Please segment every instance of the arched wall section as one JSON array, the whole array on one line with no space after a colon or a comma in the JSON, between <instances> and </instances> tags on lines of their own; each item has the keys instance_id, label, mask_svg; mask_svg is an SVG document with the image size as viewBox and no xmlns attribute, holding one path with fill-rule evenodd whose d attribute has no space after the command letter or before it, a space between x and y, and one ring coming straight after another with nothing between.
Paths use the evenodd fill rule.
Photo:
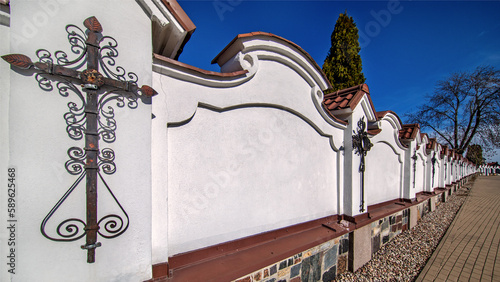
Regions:
<instances>
[{"instance_id":1,"label":"arched wall section","mask_svg":"<svg viewBox=\"0 0 500 282\"><path fill-rule=\"evenodd\" d=\"M329 138L321 135L315 128L298 116L286 110L267 107L246 107L222 111L218 111L200 107L193 118L185 124L168 128L168 140L169 160L168 168L169 204L168 214L169 238L169 247L171 255L244 237L337 213L337 153L332 149Z\"/></svg>"},{"instance_id":2,"label":"arched wall section","mask_svg":"<svg viewBox=\"0 0 500 282\"><path fill-rule=\"evenodd\" d=\"M365 178L366 196L367 205L371 205L376 204L401 197L401 182L402 176L401 174L402 164L399 157L394 148L392 148L390 144L380 141L375 143L369 152L366 158L366 167Z\"/></svg>"}]
</instances>

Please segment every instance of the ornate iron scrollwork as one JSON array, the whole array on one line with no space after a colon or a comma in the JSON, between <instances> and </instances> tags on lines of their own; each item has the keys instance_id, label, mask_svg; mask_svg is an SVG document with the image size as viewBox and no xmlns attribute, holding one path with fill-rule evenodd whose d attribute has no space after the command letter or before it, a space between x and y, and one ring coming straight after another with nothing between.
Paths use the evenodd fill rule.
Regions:
<instances>
[{"instance_id":1,"label":"ornate iron scrollwork","mask_svg":"<svg viewBox=\"0 0 500 282\"><path fill-rule=\"evenodd\" d=\"M353 147L355 154L359 155L361 159L360 160L360 164L359 171L361 174L361 181L360 212L365 212L364 205L364 173L366 168L365 165L365 157L367 153L373 146L370 140L366 131L366 124L363 117L357 122L357 132L353 131L354 135L352 137L352 141Z\"/></svg>"},{"instance_id":2,"label":"ornate iron scrollwork","mask_svg":"<svg viewBox=\"0 0 500 282\"><path fill-rule=\"evenodd\" d=\"M108 239L118 237L126 231L129 225L128 215L106 182L101 172L108 175L116 172L115 153L111 148L99 149L99 138L109 144L116 140L116 123L114 109L108 103L115 100L118 107L127 106L132 109L136 108L138 97L150 97L158 94L151 87L144 85L140 89L137 85L138 77L134 72L126 72L124 68L116 65L118 43L113 37L101 35L102 26L94 16L84 20L85 31L74 25L67 25L66 29L71 51L77 57L71 61L65 51L56 51L53 57L51 52L45 49L36 50L37 62L33 63L29 57L19 54L1 56L6 61L17 68L28 69L33 68L36 73L35 78L40 88L45 91L54 91L53 81L59 93L62 97L77 96L78 102L71 101L67 104L69 110L64 116L68 136L74 140L85 140L85 147L70 147L67 152L69 159L64 165L68 173L78 177L75 181L49 212L41 223L40 229L43 236L54 241L74 241L86 237L86 244L80 247L88 251L87 262L91 263L95 261L95 248L102 246L97 240L97 234ZM77 188L84 178L86 178L86 220L71 218L64 220L48 233L49 220L73 191ZM110 213L99 218L97 214L97 183L102 183L113 199L121 214ZM83 92L74 84L81 84ZM87 68L82 71L78 71L83 67ZM100 67L103 73L98 72Z\"/></svg>"},{"instance_id":3,"label":"ornate iron scrollwork","mask_svg":"<svg viewBox=\"0 0 500 282\"><path fill-rule=\"evenodd\" d=\"M437 160L436 157L436 153L435 151L431 160L432 164L432 186L431 188L435 187L434 186L434 182L435 168L435 164Z\"/></svg>"},{"instance_id":4,"label":"ornate iron scrollwork","mask_svg":"<svg viewBox=\"0 0 500 282\"><path fill-rule=\"evenodd\" d=\"M413 188L415 188L416 176L416 163L418 158L416 152L416 148L412 157L410 157L414 160L413 167Z\"/></svg>"}]
</instances>

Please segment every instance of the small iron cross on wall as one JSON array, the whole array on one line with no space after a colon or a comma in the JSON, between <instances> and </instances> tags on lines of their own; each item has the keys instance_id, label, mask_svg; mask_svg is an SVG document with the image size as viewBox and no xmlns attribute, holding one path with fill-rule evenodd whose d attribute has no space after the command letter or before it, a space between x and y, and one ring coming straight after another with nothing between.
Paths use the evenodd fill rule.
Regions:
<instances>
[{"instance_id":1,"label":"small iron cross on wall","mask_svg":"<svg viewBox=\"0 0 500 282\"><path fill-rule=\"evenodd\" d=\"M364 183L365 161L365 157L370 150L373 146L368 136L366 129L366 124L363 117L358 121L357 126L357 132L353 131L354 135L352 137L352 141L353 147L355 154L360 155L360 162L359 171L361 175L360 204L360 212L365 212L364 203Z\"/></svg>"},{"instance_id":2,"label":"small iron cross on wall","mask_svg":"<svg viewBox=\"0 0 500 282\"><path fill-rule=\"evenodd\" d=\"M37 50L38 62L33 63L29 57L21 54L3 55L3 59L17 68L34 70L39 86L44 90L49 91L53 90L52 80L63 97L71 93L77 94L81 101L68 103L69 111L64 116L69 137L75 140L85 139L85 148L71 147L68 151L69 159L65 165L68 172L73 175L78 175L77 179L47 215L41 225L41 233L47 238L54 241L75 241L86 235L86 244L81 247L87 251L87 263L95 263L95 248L102 245L97 240L97 235L110 239L120 236L127 230L129 223L128 215L118 201L100 173L111 174L115 172L114 151L109 148L100 149L99 144L100 139L107 143L114 142L116 125L113 107L103 106L114 99L119 107L127 106L133 108L137 107L137 99L150 98L158 93L150 87L144 84L140 89L137 85L138 76L134 73L126 71L115 63L115 59L118 55L116 40L109 36L102 36L102 27L96 17L89 17L83 23L89 32L85 32L75 25L67 25L66 29L72 52L78 56L71 62L64 51L56 51L53 58L51 53L44 49ZM86 221L76 218L66 219L56 227L57 236L46 234L46 223L69 195L78 185L86 177ZM97 208L98 182L102 182L124 215L110 214L98 219ZM86 69L82 71L77 70L86 63ZM75 85L80 84L84 94Z\"/></svg>"}]
</instances>

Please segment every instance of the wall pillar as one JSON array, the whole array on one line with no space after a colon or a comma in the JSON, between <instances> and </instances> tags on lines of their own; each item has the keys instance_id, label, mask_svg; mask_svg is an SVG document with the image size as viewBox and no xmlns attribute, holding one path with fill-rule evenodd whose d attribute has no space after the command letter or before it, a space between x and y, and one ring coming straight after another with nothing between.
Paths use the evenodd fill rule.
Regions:
<instances>
[{"instance_id":1,"label":"wall pillar","mask_svg":"<svg viewBox=\"0 0 500 282\"><path fill-rule=\"evenodd\" d=\"M433 212L436 208L436 203L437 197L433 197L428 200L429 202L430 213L431 212Z\"/></svg>"},{"instance_id":2,"label":"wall pillar","mask_svg":"<svg viewBox=\"0 0 500 282\"><path fill-rule=\"evenodd\" d=\"M410 229L417 225L418 219L418 212L417 205L414 205L409 208L410 213L409 216L409 229Z\"/></svg>"},{"instance_id":3,"label":"wall pillar","mask_svg":"<svg viewBox=\"0 0 500 282\"><path fill-rule=\"evenodd\" d=\"M371 243L371 225L369 224L365 226L355 230L349 234L349 262L348 266L349 270L353 272L361 267L371 259L371 253L372 248Z\"/></svg>"}]
</instances>

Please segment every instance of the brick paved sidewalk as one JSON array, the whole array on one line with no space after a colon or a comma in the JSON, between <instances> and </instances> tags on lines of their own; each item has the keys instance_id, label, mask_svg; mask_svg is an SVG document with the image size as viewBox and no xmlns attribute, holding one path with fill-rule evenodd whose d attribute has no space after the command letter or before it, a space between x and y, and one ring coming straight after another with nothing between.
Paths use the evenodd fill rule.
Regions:
<instances>
[{"instance_id":1,"label":"brick paved sidewalk","mask_svg":"<svg viewBox=\"0 0 500 282\"><path fill-rule=\"evenodd\" d=\"M500 251L499 247L500 239L500 176L480 176L476 180L466 201L463 205L433 254L420 274L416 281L500 281Z\"/></svg>"}]
</instances>

